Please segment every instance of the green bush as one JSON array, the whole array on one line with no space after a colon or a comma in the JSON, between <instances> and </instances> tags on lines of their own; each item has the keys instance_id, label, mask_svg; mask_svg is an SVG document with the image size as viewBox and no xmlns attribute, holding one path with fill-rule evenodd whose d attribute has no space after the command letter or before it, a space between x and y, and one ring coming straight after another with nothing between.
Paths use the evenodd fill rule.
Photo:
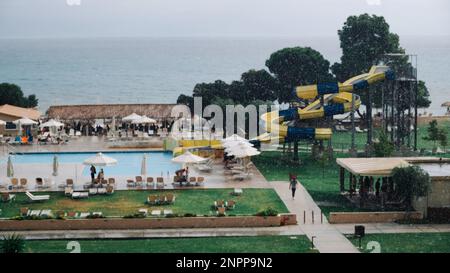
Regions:
<instances>
[{"instance_id":1,"label":"green bush","mask_svg":"<svg viewBox=\"0 0 450 273\"><path fill-rule=\"evenodd\" d=\"M25 240L23 236L16 234L13 234L9 235L4 235L1 241L0 242L0 252L5 253L19 253L23 251L24 250Z\"/></svg>"},{"instance_id":2,"label":"green bush","mask_svg":"<svg viewBox=\"0 0 450 273\"><path fill-rule=\"evenodd\" d=\"M184 217L196 217L197 215L193 213L186 213L185 212Z\"/></svg>"},{"instance_id":3,"label":"green bush","mask_svg":"<svg viewBox=\"0 0 450 273\"><path fill-rule=\"evenodd\" d=\"M412 206L412 201L414 197L421 197L426 196L430 188L430 177L428 173L419 166L412 165L412 166L394 168L392 171L392 178L396 186L396 190L400 197L404 199L407 205L410 207Z\"/></svg>"},{"instance_id":4,"label":"green bush","mask_svg":"<svg viewBox=\"0 0 450 273\"><path fill-rule=\"evenodd\" d=\"M269 207L269 208L266 209L258 212L258 213L254 214L257 216L261 216L265 217L270 216L276 216L278 215L278 211L274 209Z\"/></svg>"},{"instance_id":5,"label":"green bush","mask_svg":"<svg viewBox=\"0 0 450 273\"><path fill-rule=\"evenodd\" d=\"M123 216L124 219L141 218L145 218L145 215L141 213L134 213L136 214L131 214Z\"/></svg>"}]
</instances>

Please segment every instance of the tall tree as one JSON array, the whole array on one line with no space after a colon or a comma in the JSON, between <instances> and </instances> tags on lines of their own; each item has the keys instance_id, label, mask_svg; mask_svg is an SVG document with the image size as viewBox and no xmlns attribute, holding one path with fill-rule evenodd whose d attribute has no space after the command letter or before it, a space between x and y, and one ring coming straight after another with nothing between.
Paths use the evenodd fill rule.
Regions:
<instances>
[{"instance_id":1,"label":"tall tree","mask_svg":"<svg viewBox=\"0 0 450 273\"><path fill-rule=\"evenodd\" d=\"M246 95L244 101L249 102L256 100L267 101L273 101L277 99L277 83L274 77L264 69L260 70L254 70L252 69L242 74L241 79L243 89Z\"/></svg>"},{"instance_id":2,"label":"tall tree","mask_svg":"<svg viewBox=\"0 0 450 273\"><path fill-rule=\"evenodd\" d=\"M386 53L403 53L404 51L399 44L399 35L390 32L389 24L385 21L384 17L373 15L364 14L357 16L352 16L348 17L342 29L337 31L340 41L340 46L343 52L340 63L336 63L332 66L332 70L339 81L343 81L353 76L366 72L373 65L383 60Z\"/></svg>"},{"instance_id":3,"label":"tall tree","mask_svg":"<svg viewBox=\"0 0 450 273\"><path fill-rule=\"evenodd\" d=\"M38 100L35 95L24 96L23 92L19 86L14 84L6 83L1 83L0 86L0 105L7 104L28 108L35 107L38 105Z\"/></svg>"},{"instance_id":4,"label":"tall tree","mask_svg":"<svg viewBox=\"0 0 450 273\"><path fill-rule=\"evenodd\" d=\"M314 84L321 82L327 82L333 80L333 77L330 72L330 65L329 61L325 59L321 53L309 47L296 47L292 48L285 48L271 54L270 58L266 61L266 65L275 76L279 84L278 100L281 102L290 102L296 99L292 91L294 87L301 85Z\"/></svg>"}]
</instances>

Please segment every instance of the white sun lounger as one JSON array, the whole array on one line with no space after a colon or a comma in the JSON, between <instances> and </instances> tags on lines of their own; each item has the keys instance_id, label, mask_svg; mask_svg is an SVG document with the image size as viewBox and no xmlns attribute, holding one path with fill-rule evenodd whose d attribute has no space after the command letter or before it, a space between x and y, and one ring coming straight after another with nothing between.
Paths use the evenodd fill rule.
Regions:
<instances>
[{"instance_id":1,"label":"white sun lounger","mask_svg":"<svg viewBox=\"0 0 450 273\"><path fill-rule=\"evenodd\" d=\"M239 173L241 174L237 174L233 175L233 180L243 180L251 178L254 175L251 173Z\"/></svg>"},{"instance_id":2,"label":"white sun lounger","mask_svg":"<svg viewBox=\"0 0 450 273\"><path fill-rule=\"evenodd\" d=\"M43 201L48 200L50 199L50 195L34 195L27 191L26 194L28 198L32 201Z\"/></svg>"}]
</instances>

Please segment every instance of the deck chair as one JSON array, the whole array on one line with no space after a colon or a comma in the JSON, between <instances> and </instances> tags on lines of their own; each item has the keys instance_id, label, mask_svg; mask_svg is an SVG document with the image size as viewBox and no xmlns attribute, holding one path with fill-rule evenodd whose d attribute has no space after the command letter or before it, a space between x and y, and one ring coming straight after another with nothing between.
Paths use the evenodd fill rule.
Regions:
<instances>
[{"instance_id":1,"label":"deck chair","mask_svg":"<svg viewBox=\"0 0 450 273\"><path fill-rule=\"evenodd\" d=\"M26 178L20 178L20 187L22 188L26 188L27 186L27 182L28 182Z\"/></svg>"},{"instance_id":2,"label":"deck chair","mask_svg":"<svg viewBox=\"0 0 450 273\"><path fill-rule=\"evenodd\" d=\"M142 176L135 176L135 182L137 186L142 187L144 185L144 181Z\"/></svg>"},{"instance_id":3,"label":"deck chair","mask_svg":"<svg viewBox=\"0 0 450 273\"><path fill-rule=\"evenodd\" d=\"M146 183L147 187L152 187L152 189L154 185L154 181L153 177L147 177L146 179Z\"/></svg>"},{"instance_id":4,"label":"deck chair","mask_svg":"<svg viewBox=\"0 0 450 273\"><path fill-rule=\"evenodd\" d=\"M163 177L157 177L157 187L160 188L164 188L164 181Z\"/></svg>"},{"instance_id":5,"label":"deck chair","mask_svg":"<svg viewBox=\"0 0 450 273\"><path fill-rule=\"evenodd\" d=\"M50 199L50 195L34 195L28 191L27 190L26 194L29 199L34 202L43 201L49 200Z\"/></svg>"},{"instance_id":6,"label":"deck chair","mask_svg":"<svg viewBox=\"0 0 450 273\"><path fill-rule=\"evenodd\" d=\"M66 179L66 187L73 187L74 184L73 179Z\"/></svg>"},{"instance_id":7,"label":"deck chair","mask_svg":"<svg viewBox=\"0 0 450 273\"><path fill-rule=\"evenodd\" d=\"M166 203L169 204L173 204L175 201L175 195L171 193L170 193L166 195Z\"/></svg>"},{"instance_id":8,"label":"deck chair","mask_svg":"<svg viewBox=\"0 0 450 273\"><path fill-rule=\"evenodd\" d=\"M37 177L35 181L36 185L36 188L41 189L39 188L44 188L45 186L44 187L44 182L42 178L38 177L38 179Z\"/></svg>"},{"instance_id":9,"label":"deck chair","mask_svg":"<svg viewBox=\"0 0 450 273\"><path fill-rule=\"evenodd\" d=\"M204 179L205 181L204 177L197 177L196 185L198 186L203 185L204 185Z\"/></svg>"},{"instance_id":10,"label":"deck chair","mask_svg":"<svg viewBox=\"0 0 450 273\"><path fill-rule=\"evenodd\" d=\"M225 215L226 214L225 209L226 211L225 207L218 207L217 210L217 215Z\"/></svg>"},{"instance_id":11,"label":"deck chair","mask_svg":"<svg viewBox=\"0 0 450 273\"><path fill-rule=\"evenodd\" d=\"M235 203L236 205L235 201L231 200L230 200L228 201L227 201L225 206L226 206L227 209L234 209L235 207Z\"/></svg>"},{"instance_id":12,"label":"deck chair","mask_svg":"<svg viewBox=\"0 0 450 273\"><path fill-rule=\"evenodd\" d=\"M115 178L108 178L108 184L112 186L115 185Z\"/></svg>"},{"instance_id":13,"label":"deck chair","mask_svg":"<svg viewBox=\"0 0 450 273\"><path fill-rule=\"evenodd\" d=\"M160 195L159 198L159 203L160 205L164 205L167 204L166 195Z\"/></svg>"},{"instance_id":14,"label":"deck chair","mask_svg":"<svg viewBox=\"0 0 450 273\"><path fill-rule=\"evenodd\" d=\"M188 184L188 185L192 185L190 184L196 183L196 177L189 177Z\"/></svg>"},{"instance_id":15,"label":"deck chair","mask_svg":"<svg viewBox=\"0 0 450 273\"><path fill-rule=\"evenodd\" d=\"M15 197L17 197L13 194L11 194L7 192L3 192L2 194L1 192L1 201L4 202L13 202L11 201L15 200Z\"/></svg>"},{"instance_id":16,"label":"deck chair","mask_svg":"<svg viewBox=\"0 0 450 273\"><path fill-rule=\"evenodd\" d=\"M19 182L18 178L11 178L11 183L13 188L19 188L20 186L19 187Z\"/></svg>"},{"instance_id":17,"label":"deck chair","mask_svg":"<svg viewBox=\"0 0 450 273\"><path fill-rule=\"evenodd\" d=\"M216 200L218 201L214 201L214 207L216 208L223 207L225 206L225 202L222 200Z\"/></svg>"},{"instance_id":18,"label":"deck chair","mask_svg":"<svg viewBox=\"0 0 450 273\"><path fill-rule=\"evenodd\" d=\"M158 203L158 197L155 195L149 195L147 198L147 203L150 205L157 205Z\"/></svg>"},{"instance_id":19,"label":"deck chair","mask_svg":"<svg viewBox=\"0 0 450 273\"><path fill-rule=\"evenodd\" d=\"M112 185L108 185L106 188L106 194L109 195L110 195L114 193L114 187Z\"/></svg>"},{"instance_id":20,"label":"deck chair","mask_svg":"<svg viewBox=\"0 0 450 273\"><path fill-rule=\"evenodd\" d=\"M127 179L127 187L135 187L136 185L135 181L131 179Z\"/></svg>"}]
</instances>

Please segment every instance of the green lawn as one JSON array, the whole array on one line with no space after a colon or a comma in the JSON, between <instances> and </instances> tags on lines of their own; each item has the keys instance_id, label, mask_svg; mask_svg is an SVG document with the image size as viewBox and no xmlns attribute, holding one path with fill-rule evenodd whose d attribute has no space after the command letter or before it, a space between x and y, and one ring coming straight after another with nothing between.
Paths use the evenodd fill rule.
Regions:
<instances>
[{"instance_id":1,"label":"green lawn","mask_svg":"<svg viewBox=\"0 0 450 273\"><path fill-rule=\"evenodd\" d=\"M29 203L27 198L24 193L17 194L16 201L9 203L0 203L0 208L2 211L1 217L9 217L18 216L20 207L26 207L30 209L50 209L55 212L59 210L65 211L88 212L102 211L104 216L122 216L136 213L140 208L157 209L172 209L174 213L179 214L191 213L198 215L215 215L215 211L212 208L213 202L220 199L225 200L236 200L236 208L228 214L241 215L252 215L261 210L271 207L275 209L280 213L284 213L288 211L284 204L273 189L244 189L242 195L237 197L231 195L232 189L199 189L197 190L172 190L156 191L136 190L116 191L112 196L94 196L81 200L73 200L67 197L61 192L57 192L49 193L51 196L49 201L38 203ZM145 204L148 194L166 194L170 192L174 193L176 199L174 205L156 206L152 207Z\"/></svg>"},{"instance_id":2,"label":"green lawn","mask_svg":"<svg viewBox=\"0 0 450 273\"><path fill-rule=\"evenodd\" d=\"M399 234L366 234L362 241L362 252L370 252L372 251L367 249L367 243L371 241L379 242L381 253L450 253L450 233L401 233ZM359 245L358 239L353 238L351 240L355 247Z\"/></svg>"},{"instance_id":3,"label":"green lawn","mask_svg":"<svg viewBox=\"0 0 450 273\"><path fill-rule=\"evenodd\" d=\"M114 239L92 240L78 240L82 253L252 253L256 252L265 253L295 253L316 252L310 250L310 242L306 236L255 236L253 237L214 237L192 238L172 238L150 239ZM25 252L34 253L67 253L71 251L66 249L68 240L32 240L26 241L25 248Z\"/></svg>"},{"instance_id":4,"label":"green lawn","mask_svg":"<svg viewBox=\"0 0 450 273\"><path fill-rule=\"evenodd\" d=\"M296 164L291 161L291 155L280 152L262 152L259 156L252 158L255 164L268 181L288 181L288 177L289 173L297 174L299 181L308 191L327 216L330 211L344 211L361 210L356 208L349 202L345 198L340 195L339 180L339 169L335 159L324 164L311 159L310 153L300 153L301 164ZM349 157L345 154L337 154L336 157Z\"/></svg>"}]
</instances>

